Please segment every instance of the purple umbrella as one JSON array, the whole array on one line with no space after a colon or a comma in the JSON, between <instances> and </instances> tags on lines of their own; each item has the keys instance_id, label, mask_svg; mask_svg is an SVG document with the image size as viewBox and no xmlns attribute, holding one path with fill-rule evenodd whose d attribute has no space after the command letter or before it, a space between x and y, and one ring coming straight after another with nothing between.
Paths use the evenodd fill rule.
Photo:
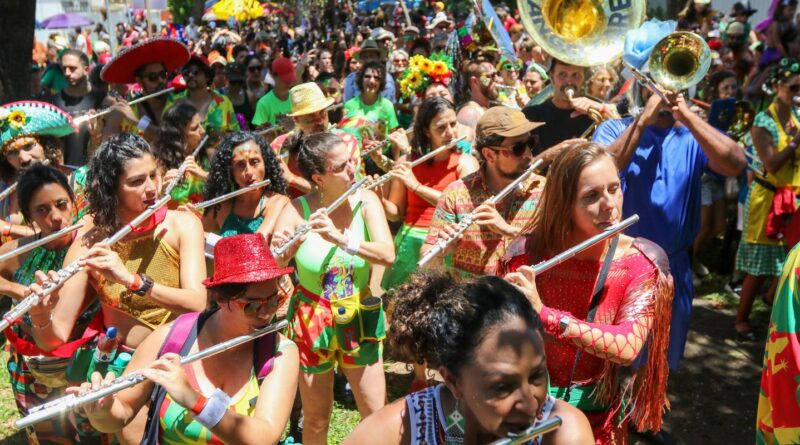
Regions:
<instances>
[{"instance_id":1,"label":"purple umbrella","mask_svg":"<svg viewBox=\"0 0 800 445\"><path fill-rule=\"evenodd\" d=\"M41 22L41 27L47 29L74 28L72 27L86 26L94 24L94 21L82 15L75 13L63 13L52 16L46 19Z\"/></svg>"}]
</instances>

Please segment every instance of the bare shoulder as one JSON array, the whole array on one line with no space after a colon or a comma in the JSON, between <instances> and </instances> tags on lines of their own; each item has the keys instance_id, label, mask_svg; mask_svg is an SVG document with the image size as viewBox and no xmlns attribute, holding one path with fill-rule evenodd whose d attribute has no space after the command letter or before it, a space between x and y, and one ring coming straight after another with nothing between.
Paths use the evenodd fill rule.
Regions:
<instances>
[{"instance_id":1,"label":"bare shoulder","mask_svg":"<svg viewBox=\"0 0 800 445\"><path fill-rule=\"evenodd\" d=\"M385 406L372 414L361 422L356 427L348 436L343 443L343 445L351 445L369 443L375 443L375 438L380 436L382 444L398 444L409 443L408 434L405 427L407 422L407 414L405 398L401 398Z\"/></svg>"},{"instance_id":2,"label":"bare shoulder","mask_svg":"<svg viewBox=\"0 0 800 445\"><path fill-rule=\"evenodd\" d=\"M202 231L202 225L200 219L193 212L178 210L168 210L165 222L170 229L174 229L178 231L178 233L183 233L188 230L198 230Z\"/></svg>"},{"instance_id":3,"label":"bare shoulder","mask_svg":"<svg viewBox=\"0 0 800 445\"><path fill-rule=\"evenodd\" d=\"M561 426L554 432L544 436L544 444L549 445L591 445L595 443L591 427L585 415L579 410L568 403L561 400L557 400L551 415L560 417L562 421Z\"/></svg>"}]
</instances>

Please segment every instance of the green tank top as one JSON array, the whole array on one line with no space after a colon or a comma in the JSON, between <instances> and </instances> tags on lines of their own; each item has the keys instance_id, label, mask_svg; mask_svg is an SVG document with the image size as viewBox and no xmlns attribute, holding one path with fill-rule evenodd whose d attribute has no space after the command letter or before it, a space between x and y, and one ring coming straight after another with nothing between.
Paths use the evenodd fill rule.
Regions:
<instances>
[{"instance_id":1,"label":"green tank top","mask_svg":"<svg viewBox=\"0 0 800 445\"><path fill-rule=\"evenodd\" d=\"M234 214L232 204L231 210L225 219L219 233L220 237L225 237L240 234L250 234L255 233L262 223L265 218L261 215L265 198L263 194L258 205L258 217L248 219L240 217Z\"/></svg>"},{"instance_id":2,"label":"green tank top","mask_svg":"<svg viewBox=\"0 0 800 445\"><path fill-rule=\"evenodd\" d=\"M370 268L370 263L358 256L348 254L344 249L334 245L323 239L317 233L309 232L306 239L299 248L295 256L296 264L300 285L309 291L321 296L328 300L334 300L358 293L369 286ZM353 210L353 216L348 235L364 241L369 241L369 234L361 210L363 202L359 201ZM311 210L305 197L299 197L300 202L303 208L303 217L306 222L310 219Z\"/></svg>"}]
</instances>

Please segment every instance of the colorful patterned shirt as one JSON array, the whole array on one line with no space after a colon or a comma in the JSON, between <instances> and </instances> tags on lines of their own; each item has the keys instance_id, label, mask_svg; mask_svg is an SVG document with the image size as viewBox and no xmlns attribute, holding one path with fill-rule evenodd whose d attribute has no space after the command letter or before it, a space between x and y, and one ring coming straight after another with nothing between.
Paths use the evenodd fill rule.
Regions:
<instances>
[{"instance_id":1,"label":"colorful patterned shirt","mask_svg":"<svg viewBox=\"0 0 800 445\"><path fill-rule=\"evenodd\" d=\"M513 239L504 237L486 228L481 228L476 224L471 224L458 242L452 257L452 267L463 276L478 275L495 275L498 262L503 256ZM460 222L476 208L493 195L485 188L482 169L450 184L443 192L437 204L425 243L427 246L435 244L443 227L448 224ZM544 177L534 174L522 183L522 192L516 190L496 205L497 210L512 227L523 228L529 224L537 207L545 181Z\"/></svg>"},{"instance_id":2,"label":"colorful patterned shirt","mask_svg":"<svg viewBox=\"0 0 800 445\"><path fill-rule=\"evenodd\" d=\"M212 98L205 115L202 124L207 133L216 132L222 133L241 130L231 101L226 97L213 89L209 89ZM164 108L164 113L178 101L187 99L188 95L188 90L170 96Z\"/></svg>"}]
</instances>

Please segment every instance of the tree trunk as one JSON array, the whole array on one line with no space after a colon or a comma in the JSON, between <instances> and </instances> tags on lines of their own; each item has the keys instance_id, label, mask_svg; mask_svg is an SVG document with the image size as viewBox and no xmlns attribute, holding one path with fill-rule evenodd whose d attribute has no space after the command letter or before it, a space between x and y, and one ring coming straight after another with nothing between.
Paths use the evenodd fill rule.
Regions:
<instances>
[{"instance_id":1,"label":"tree trunk","mask_svg":"<svg viewBox=\"0 0 800 445\"><path fill-rule=\"evenodd\" d=\"M34 36L36 0L1 0L0 5L0 56L0 104L30 98L32 52Z\"/></svg>"},{"instance_id":2,"label":"tree trunk","mask_svg":"<svg viewBox=\"0 0 800 445\"><path fill-rule=\"evenodd\" d=\"M194 0L193 7L191 11L191 16L194 17L196 24L200 24L204 11L205 0Z\"/></svg>"}]
</instances>

